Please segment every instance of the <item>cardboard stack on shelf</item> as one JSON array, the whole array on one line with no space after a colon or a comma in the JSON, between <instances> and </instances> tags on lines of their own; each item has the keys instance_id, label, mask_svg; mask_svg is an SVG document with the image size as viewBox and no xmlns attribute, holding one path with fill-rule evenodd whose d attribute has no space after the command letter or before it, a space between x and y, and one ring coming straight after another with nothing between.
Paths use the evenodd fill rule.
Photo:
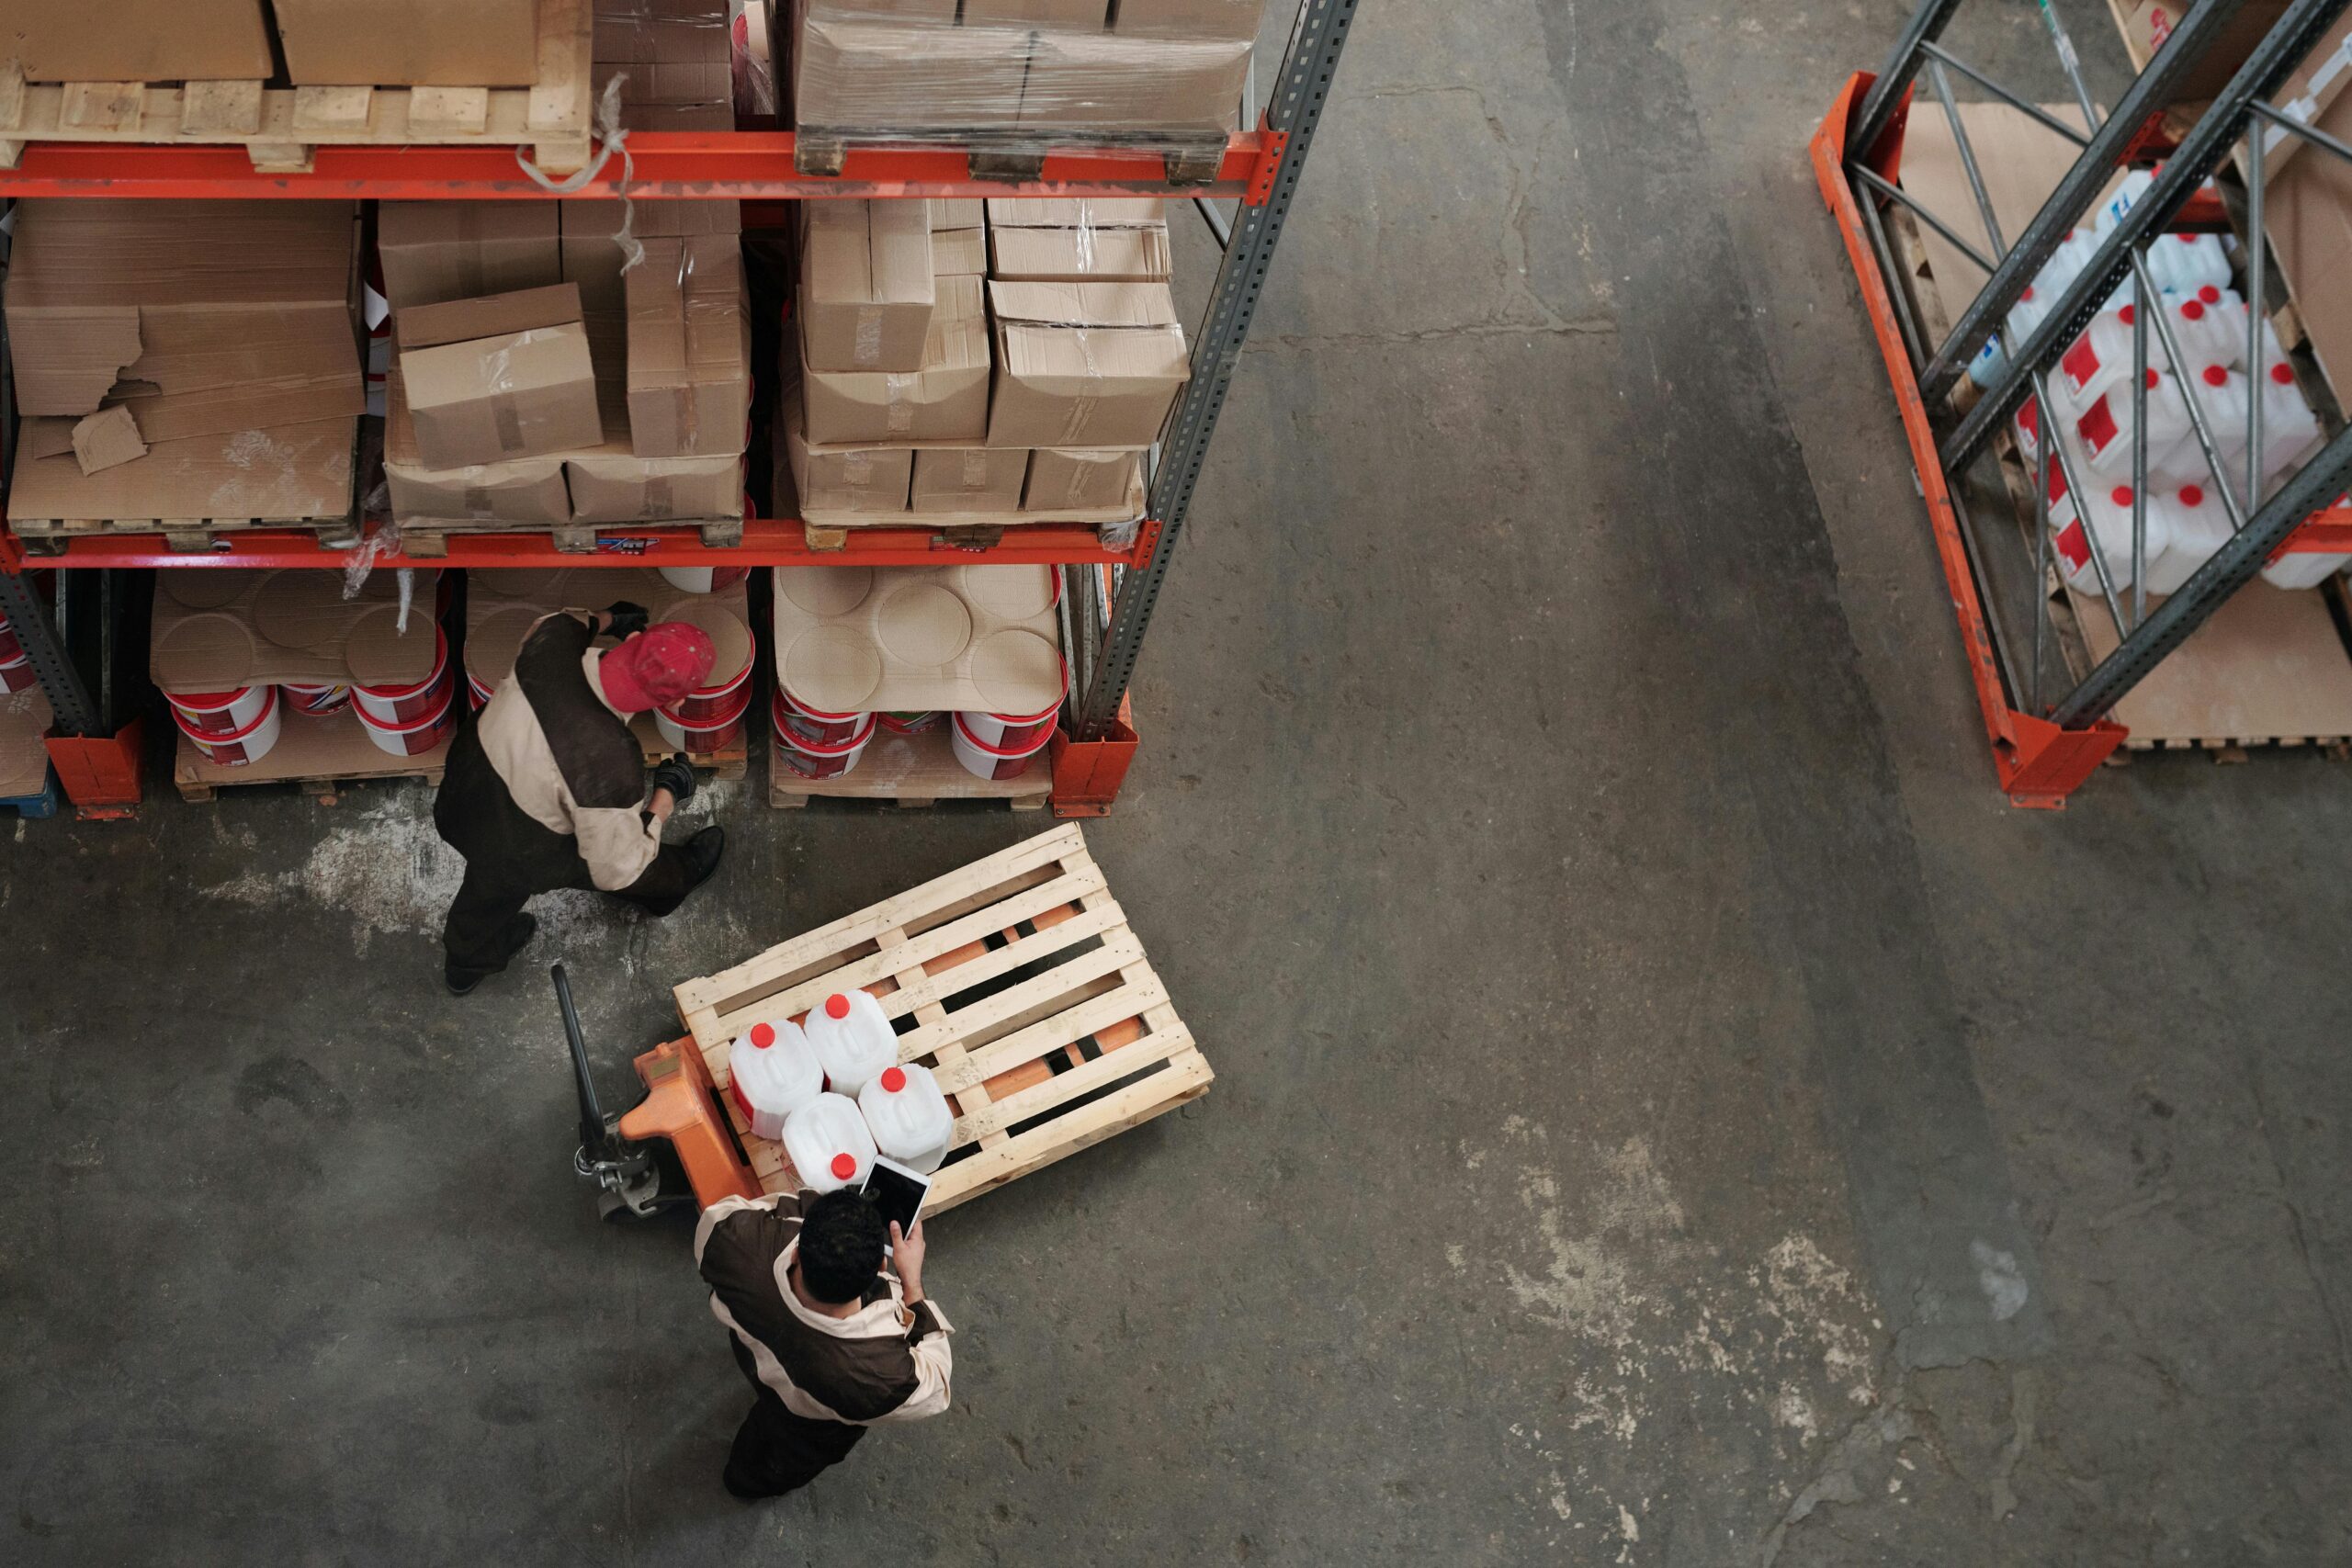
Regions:
<instances>
[{"instance_id":1,"label":"cardboard stack on shelf","mask_svg":"<svg viewBox=\"0 0 2352 1568\"><path fill-rule=\"evenodd\" d=\"M19 532L39 536L66 523L243 526L258 521L345 525L351 510L356 422L366 407L359 346L356 208L344 202L148 202L65 198L19 203L6 302L17 407L27 418L16 456L9 513Z\"/></svg>"},{"instance_id":2,"label":"cardboard stack on shelf","mask_svg":"<svg viewBox=\"0 0 2352 1568\"><path fill-rule=\"evenodd\" d=\"M622 77L622 125L631 130L732 130L732 42L725 0L594 0L594 85L600 100L609 79Z\"/></svg>"},{"instance_id":3,"label":"cardboard stack on shelf","mask_svg":"<svg viewBox=\"0 0 2352 1568\"><path fill-rule=\"evenodd\" d=\"M790 91L801 136L860 141L958 140L973 132L1044 143L1124 139L1172 142L1220 137L1234 128L1263 0L768 0L792 21L788 31L772 16L772 33L795 39Z\"/></svg>"},{"instance_id":4,"label":"cardboard stack on shelf","mask_svg":"<svg viewBox=\"0 0 2352 1568\"><path fill-rule=\"evenodd\" d=\"M386 0L356 5L348 0L110 0L98 18L85 0L6 0L0 6L0 33L12 46L28 82L260 81L273 76L272 20L290 85L492 86L530 85L537 78L539 0Z\"/></svg>"},{"instance_id":5,"label":"cardboard stack on shelf","mask_svg":"<svg viewBox=\"0 0 2352 1568\"><path fill-rule=\"evenodd\" d=\"M813 525L841 527L920 521L936 526L1131 521L1142 513L1139 454L1154 442L1190 367L1169 283L1169 243L1159 201L1063 199L804 203L796 330L786 335L782 450L803 516Z\"/></svg>"}]
</instances>

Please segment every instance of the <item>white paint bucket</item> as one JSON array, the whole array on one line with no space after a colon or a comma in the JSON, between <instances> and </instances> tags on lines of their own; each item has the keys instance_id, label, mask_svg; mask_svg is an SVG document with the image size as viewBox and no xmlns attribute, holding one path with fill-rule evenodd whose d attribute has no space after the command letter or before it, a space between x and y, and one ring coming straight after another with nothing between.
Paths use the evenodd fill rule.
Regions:
<instances>
[{"instance_id":1,"label":"white paint bucket","mask_svg":"<svg viewBox=\"0 0 2352 1568\"><path fill-rule=\"evenodd\" d=\"M937 727L943 716L939 710L916 712L880 712L877 716L881 728L889 733L906 735L924 733Z\"/></svg>"},{"instance_id":2,"label":"white paint bucket","mask_svg":"<svg viewBox=\"0 0 2352 1568\"><path fill-rule=\"evenodd\" d=\"M246 732L274 698L275 687L256 685L212 693L165 694L180 727L192 735L225 735Z\"/></svg>"},{"instance_id":3,"label":"white paint bucket","mask_svg":"<svg viewBox=\"0 0 2352 1568\"><path fill-rule=\"evenodd\" d=\"M748 578L750 569L743 567L677 567L664 566L657 569L664 580L684 592L708 593L731 587Z\"/></svg>"},{"instance_id":4,"label":"white paint bucket","mask_svg":"<svg viewBox=\"0 0 2352 1568\"><path fill-rule=\"evenodd\" d=\"M363 715L386 726L397 726L412 720L431 716L445 709L452 686L447 633L435 623L435 661L425 680L410 685L370 686L362 684L353 686L353 696Z\"/></svg>"},{"instance_id":5,"label":"white paint bucket","mask_svg":"<svg viewBox=\"0 0 2352 1568\"><path fill-rule=\"evenodd\" d=\"M974 712L965 712L961 716L974 739L985 746L1012 751L1033 749L1031 743L1050 737L1055 728L1062 702L1068 697L1071 671L1066 658L1062 661L1063 688L1052 705L1030 715Z\"/></svg>"},{"instance_id":6,"label":"white paint bucket","mask_svg":"<svg viewBox=\"0 0 2352 1568\"><path fill-rule=\"evenodd\" d=\"M820 742L805 739L779 722L776 728L774 761L793 774L811 780L830 779L846 773L856 765L877 727L876 719L869 714L848 739Z\"/></svg>"},{"instance_id":7,"label":"white paint bucket","mask_svg":"<svg viewBox=\"0 0 2352 1568\"><path fill-rule=\"evenodd\" d=\"M982 741L972 733L972 716L958 712L952 716L952 748L959 762L971 773L982 779L1005 780L1018 777L1026 772L1035 758L1047 747L1054 732L1050 724L1032 741L1019 747L1001 747Z\"/></svg>"},{"instance_id":8,"label":"white paint bucket","mask_svg":"<svg viewBox=\"0 0 2352 1568\"><path fill-rule=\"evenodd\" d=\"M697 689L665 710L687 727L699 727L708 721L722 717L739 717L750 700L750 682L754 660L749 661L729 680L717 685Z\"/></svg>"},{"instance_id":9,"label":"white paint bucket","mask_svg":"<svg viewBox=\"0 0 2352 1568\"><path fill-rule=\"evenodd\" d=\"M456 722L455 684L445 682L436 709L424 716L394 721L381 720L362 705L353 709L371 740L382 750L394 755L423 755L435 750L448 736Z\"/></svg>"},{"instance_id":10,"label":"white paint bucket","mask_svg":"<svg viewBox=\"0 0 2352 1568\"><path fill-rule=\"evenodd\" d=\"M223 766L243 766L264 758L278 740L282 710L275 685L254 688L262 694L258 715L247 725L229 732L204 731L192 728L187 716L175 705L172 715L177 726L209 761Z\"/></svg>"},{"instance_id":11,"label":"white paint bucket","mask_svg":"<svg viewBox=\"0 0 2352 1568\"><path fill-rule=\"evenodd\" d=\"M14 694L30 689L39 682L27 657L20 653L13 659L0 664L0 692Z\"/></svg>"},{"instance_id":12,"label":"white paint bucket","mask_svg":"<svg viewBox=\"0 0 2352 1568\"><path fill-rule=\"evenodd\" d=\"M797 699L779 682L772 705L777 732L814 745L828 745L850 739L865 725L870 716L864 712L832 713L812 707Z\"/></svg>"},{"instance_id":13,"label":"white paint bucket","mask_svg":"<svg viewBox=\"0 0 2352 1568\"><path fill-rule=\"evenodd\" d=\"M351 701L351 688L346 684L281 683L279 689L283 698L295 711L312 716L320 716L341 710Z\"/></svg>"},{"instance_id":14,"label":"white paint bucket","mask_svg":"<svg viewBox=\"0 0 2352 1568\"><path fill-rule=\"evenodd\" d=\"M698 755L713 754L741 743L745 718L753 694L747 682L738 682L734 695L719 712L689 716L682 709L655 709L656 727L670 745L682 752Z\"/></svg>"}]
</instances>

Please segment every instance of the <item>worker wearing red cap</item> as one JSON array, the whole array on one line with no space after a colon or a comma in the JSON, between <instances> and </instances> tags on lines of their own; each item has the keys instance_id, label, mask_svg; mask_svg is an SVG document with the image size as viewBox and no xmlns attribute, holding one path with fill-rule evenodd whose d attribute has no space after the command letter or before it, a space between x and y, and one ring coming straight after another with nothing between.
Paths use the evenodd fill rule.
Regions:
<instances>
[{"instance_id":1,"label":"worker wearing red cap","mask_svg":"<svg viewBox=\"0 0 2352 1568\"><path fill-rule=\"evenodd\" d=\"M707 632L681 622L649 626L645 609L622 602L601 613L569 611L543 617L526 636L511 673L453 741L435 809L435 828L466 860L465 877L445 923L446 980L452 994L465 995L519 954L537 929L524 905L535 894L564 888L594 888L614 894L657 916L668 915L716 868L724 846L723 829L708 826L680 845L662 842L663 824L695 788L693 769L674 757L654 769L650 793L643 756L628 716L677 701L707 682L716 651ZM621 637L618 646L599 649L594 644L605 634Z\"/></svg>"}]
</instances>

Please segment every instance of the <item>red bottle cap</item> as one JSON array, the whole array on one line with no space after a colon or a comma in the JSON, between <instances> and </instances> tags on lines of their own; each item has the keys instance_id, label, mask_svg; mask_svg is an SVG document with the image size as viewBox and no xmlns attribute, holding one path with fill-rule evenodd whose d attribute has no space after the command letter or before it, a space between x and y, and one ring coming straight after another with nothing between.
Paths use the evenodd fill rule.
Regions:
<instances>
[{"instance_id":1,"label":"red bottle cap","mask_svg":"<svg viewBox=\"0 0 2352 1568\"><path fill-rule=\"evenodd\" d=\"M846 1181L855 1175L857 1162L854 1156L847 1153L841 1153L834 1156L831 1163L831 1172L836 1179Z\"/></svg>"},{"instance_id":2,"label":"red bottle cap","mask_svg":"<svg viewBox=\"0 0 2352 1568\"><path fill-rule=\"evenodd\" d=\"M2110 500L2119 508L2132 506L2135 495L2131 486L2118 486L2111 491Z\"/></svg>"},{"instance_id":3,"label":"red bottle cap","mask_svg":"<svg viewBox=\"0 0 2352 1568\"><path fill-rule=\"evenodd\" d=\"M2134 305L2127 303L2119 310L2119 318L2125 326L2134 325L2136 321L2136 310Z\"/></svg>"},{"instance_id":4,"label":"red bottle cap","mask_svg":"<svg viewBox=\"0 0 2352 1568\"><path fill-rule=\"evenodd\" d=\"M847 1018L851 1006L848 997L837 993L828 998L824 1005L824 1010L828 1017L838 1021Z\"/></svg>"},{"instance_id":5,"label":"red bottle cap","mask_svg":"<svg viewBox=\"0 0 2352 1568\"><path fill-rule=\"evenodd\" d=\"M2179 498L2184 504L2194 507L2203 504L2204 495L2200 487L2194 485L2187 485L2182 487L2179 492Z\"/></svg>"},{"instance_id":6,"label":"red bottle cap","mask_svg":"<svg viewBox=\"0 0 2352 1568\"><path fill-rule=\"evenodd\" d=\"M2159 387L2161 380L2160 371L2151 368L2146 371L2146 385L2151 390Z\"/></svg>"},{"instance_id":7,"label":"red bottle cap","mask_svg":"<svg viewBox=\"0 0 2352 1568\"><path fill-rule=\"evenodd\" d=\"M2227 368L2218 364L2206 367L2202 373L2202 378L2209 386L2219 387L2225 385L2228 378Z\"/></svg>"},{"instance_id":8,"label":"red bottle cap","mask_svg":"<svg viewBox=\"0 0 2352 1568\"><path fill-rule=\"evenodd\" d=\"M2218 303L2222 298L2222 291L2218 287L2209 284L2200 288L2198 298L2207 304Z\"/></svg>"},{"instance_id":9,"label":"red bottle cap","mask_svg":"<svg viewBox=\"0 0 2352 1568\"><path fill-rule=\"evenodd\" d=\"M880 1076L881 1085L886 1092L896 1094L903 1090L908 1080L901 1067L892 1066L885 1070Z\"/></svg>"},{"instance_id":10,"label":"red bottle cap","mask_svg":"<svg viewBox=\"0 0 2352 1568\"><path fill-rule=\"evenodd\" d=\"M2294 381L2294 376L2290 367L2283 362L2273 364L2270 369L2270 378L2276 383L2282 385L2291 385Z\"/></svg>"},{"instance_id":11,"label":"red bottle cap","mask_svg":"<svg viewBox=\"0 0 2352 1568\"><path fill-rule=\"evenodd\" d=\"M2204 305L2196 299L2192 299L2181 304L2180 312L2184 319L2193 321L2202 320L2204 313Z\"/></svg>"},{"instance_id":12,"label":"red bottle cap","mask_svg":"<svg viewBox=\"0 0 2352 1568\"><path fill-rule=\"evenodd\" d=\"M764 1049L772 1047L775 1039L775 1032L768 1022L755 1023L749 1032L750 1041L756 1048Z\"/></svg>"}]
</instances>

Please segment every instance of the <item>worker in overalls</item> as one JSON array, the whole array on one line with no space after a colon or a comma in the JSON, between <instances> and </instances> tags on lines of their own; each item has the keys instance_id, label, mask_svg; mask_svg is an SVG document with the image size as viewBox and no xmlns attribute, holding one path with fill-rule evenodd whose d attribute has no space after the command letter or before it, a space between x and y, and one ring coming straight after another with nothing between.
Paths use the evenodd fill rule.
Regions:
<instances>
[{"instance_id":1,"label":"worker in overalls","mask_svg":"<svg viewBox=\"0 0 2352 1568\"><path fill-rule=\"evenodd\" d=\"M681 622L648 626L648 612L619 602L602 613L567 611L543 617L526 637L511 674L454 739L435 807L435 829L466 860L465 878L445 921L446 980L451 993L463 997L526 948L537 923L523 908L535 894L566 888L595 888L618 896L657 917L668 915L716 869L724 847L723 829L710 825L680 845L662 842L663 825L695 790L695 772L676 757L654 768L649 793L644 758L628 716L678 701L707 681L716 649L707 632ZM624 640L600 652L593 643L606 633Z\"/></svg>"}]
</instances>

